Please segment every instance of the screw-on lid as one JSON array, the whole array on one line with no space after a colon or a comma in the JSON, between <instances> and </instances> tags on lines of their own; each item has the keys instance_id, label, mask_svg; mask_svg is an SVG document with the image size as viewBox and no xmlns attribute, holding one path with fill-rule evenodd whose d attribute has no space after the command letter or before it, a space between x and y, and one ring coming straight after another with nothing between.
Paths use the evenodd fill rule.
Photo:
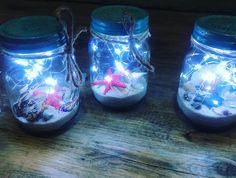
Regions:
<instances>
[{"instance_id":1,"label":"screw-on lid","mask_svg":"<svg viewBox=\"0 0 236 178\"><path fill-rule=\"evenodd\" d=\"M134 34L138 34L146 31L148 28L149 15L148 15L147 11L144 10L136 7L128 6L115 5L113 6L104 6L100 8L94 10L91 16L92 20L91 24L91 28L93 31L105 34L112 35L127 35L127 33L124 28L122 22L124 12L126 12L130 14L134 17L135 21L134 30Z\"/></svg>"},{"instance_id":2,"label":"screw-on lid","mask_svg":"<svg viewBox=\"0 0 236 178\"><path fill-rule=\"evenodd\" d=\"M207 45L211 47L222 49L232 50L236 50L236 17L234 16L233 16L211 15L213 16L206 16L201 18L196 21L192 36L197 42Z\"/></svg>"},{"instance_id":3,"label":"screw-on lid","mask_svg":"<svg viewBox=\"0 0 236 178\"><path fill-rule=\"evenodd\" d=\"M8 51L15 52L22 52L26 53L37 52L42 52L55 49L65 43L65 39L61 29L60 25L55 17L51 16L27 16L20 18L11 20L4 23L0 26L0 44L2 48Z\"/></svg>"}]
</instances>

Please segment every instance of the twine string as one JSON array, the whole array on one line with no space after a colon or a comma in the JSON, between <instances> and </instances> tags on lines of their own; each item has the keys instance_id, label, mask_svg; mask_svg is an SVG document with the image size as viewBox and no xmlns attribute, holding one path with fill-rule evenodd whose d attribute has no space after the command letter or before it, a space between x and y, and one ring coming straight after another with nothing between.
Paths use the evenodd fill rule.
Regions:
<instances>
[{"instance_id":1,"label":"twine string","mask_svg":"<svg viewBox=\"0 0 236 178\"><path fill-rule=\"evenodd\" d=\"M87 32L87 29L86 28L82 28L82 29L75 33L74 24L74 17L72 11L67 7L63 6L56 9L56 17L58 21L62 27L63 32L65 36L66 42L66 49L65 51L67 60L66 61L67 72L66 76L66 80L67 82L72 81L73 85L77 88L83 83L84 79L83 74L81 70L76 62L74 46L76 41L81 34L81 33L86 32Z\"/></svg>"},{"instance_id":2,"label":"twine string","mask_svg":"<svg viewBox=\"0 0 236 178\"><path fill-rule=\"evenodd\" d=\"M154 66L150 64L150 60L143 57L135 46L136 44L140 44L143 42L139 40L140 39L134 37L135 19L132 14L128 13L127 11L123 11L123 18L122 20L123 26L126 32L129 36L129 45L130 51L129 56L130 60L135 60L143 66L147 71L154 72L155 70ZM149 32L147 37L150 35Z\"/></svg>"}]
</instances>

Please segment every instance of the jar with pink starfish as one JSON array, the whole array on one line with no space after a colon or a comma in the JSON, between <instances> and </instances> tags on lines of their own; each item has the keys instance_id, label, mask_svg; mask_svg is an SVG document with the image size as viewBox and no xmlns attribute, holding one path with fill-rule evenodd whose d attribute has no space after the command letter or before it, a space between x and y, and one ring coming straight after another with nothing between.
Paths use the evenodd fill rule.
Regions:
<instances>
[{"instance_id":1,"label":"jar with pink starfish","mask_svg":"<svg viewBox=\"0 0 236 178\"><path fill-rule=\"evenodd\" d=\"M56 17L52 16L28 16L6 22L0 26L0 45L1 43L4 62L5 84L9 97L11 108L18 123L28 130L35 132L47 132L56 130L72 119L72 118L77 112L79 105L79 74L73 53L73 44L67 44L68 41L61 25Z\"/></svg>"},{"instance_id":2,"label":"jar with pink starfish","mask_svg":"<svg viewBox=\"0 0 236 178\"><path fill-rule=\"evenodd\" d=\"M128 6L104 6L93 11L91 18L92 18L90 31L91 33L91 37L89 45L89 52L91 60L90 73L91 87L95 97L101 103L107 106L114 107L124 107L132 105L141 100L146 95L148 80L148 71L154 72L154 68L150 63L150 50L148 42L148 39L150 35L148 21L149 17L147 12L144 10L136 7Z\"/></svg>"}]
</instances>

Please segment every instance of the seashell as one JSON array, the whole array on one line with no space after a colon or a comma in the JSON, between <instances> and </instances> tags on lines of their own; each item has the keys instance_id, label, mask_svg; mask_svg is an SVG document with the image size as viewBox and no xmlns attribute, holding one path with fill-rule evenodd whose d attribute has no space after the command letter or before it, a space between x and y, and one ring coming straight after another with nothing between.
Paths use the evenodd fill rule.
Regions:
<instances>
[{"instance_id":1,"label":"seashell","mask_svg":"<svg viewBox=\"0 0 236 178\"><path fill-rule=\"evenodd\" d=\"M44 120L46 121L50 120L53 116L53 112L52 114L49 110L45 109L47 110L44 110L43 115Z\"/></svg>"},{"instance_id":2,"label":"seashell","mask_svg":"<svg viewBox=\"0 0 236 178\"><path fill-rule=\"evenodd\" d=\"M16 104L15 104L14 108L16 111L17 116L23 117L26 118L27 121L32 122L37 121L42 111L40 105L38 103L31 99L22 101L21 100Z\"/></svg>"},{"instance_id":3,"label":"seashell","mask_svg":"<svg viewBox=\"0 0 236 178\"><path fill-rule=\"evenodd\" d=\"M186 82L188 83L184 84L184 90L188 92L195 92L196 90L195 86L190 82Z\"/></svg>"},{"instance_id":4,"label":"seashell","mask_svg":"<svg viewBox=\"0 0 236 178\"><path fill-rule=\"evenodd\" d=\"M197 95L193 100L194 102L198 102L202 103L204 99L204 97L199 95Z\"/></svg>"},{"instance_id":5,"label":"seashell","mask_svg":"<svg viewBox=\"0 0 236 178\"><path fill-rule=\"evenodd\" d=\"M78 97L76 97L73 99L74 100L64 105L59 109L64 112L69 112L74 108L78 101Z\"/></svg>"}]
</instances>

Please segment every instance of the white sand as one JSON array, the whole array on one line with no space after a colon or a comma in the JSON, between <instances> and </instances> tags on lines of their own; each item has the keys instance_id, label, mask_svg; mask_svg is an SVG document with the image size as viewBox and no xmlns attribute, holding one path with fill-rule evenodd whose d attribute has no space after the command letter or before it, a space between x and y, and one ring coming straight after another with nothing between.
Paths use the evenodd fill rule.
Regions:
<instances>
[{"instance_id":1,"label":"white sand","mask_svg":"<svg viewBox=\"0 0 236 178\"><path fill-rule=\"evenodd\" d=\"M235 109L231 108L227 108L232 114L233 115L225 116L221 116L217 114L210 109L204 105L203 104L200 110L194 109L191 105L192 102L190 102L186 101L183 96L184 94L184 89L179 88L178 90L177 99L178 104L181 109L185 115L193 121L199 123L203 125L216 126L225 126L230 124L236 121L236 113Z\"/></svg>"},{"instance_id":2,"label":"white sand","mask_svg":"<svg viewBox=\"0 0 236 178\"><path fill-rule=\"evenodd\" d=\"M146 79L142 76L138 79L137 79L133 86L129 85L124 89L119 89L116 87L112 87L112 89L110 90L104 95L105 86L101 86L95 85L97 86L92 86L92 89L95 97L98 101L107 106L114 107L126 107L138 102L139 101L145 96L147 88L147 84Z\"/></svg>"}]
</instances>

